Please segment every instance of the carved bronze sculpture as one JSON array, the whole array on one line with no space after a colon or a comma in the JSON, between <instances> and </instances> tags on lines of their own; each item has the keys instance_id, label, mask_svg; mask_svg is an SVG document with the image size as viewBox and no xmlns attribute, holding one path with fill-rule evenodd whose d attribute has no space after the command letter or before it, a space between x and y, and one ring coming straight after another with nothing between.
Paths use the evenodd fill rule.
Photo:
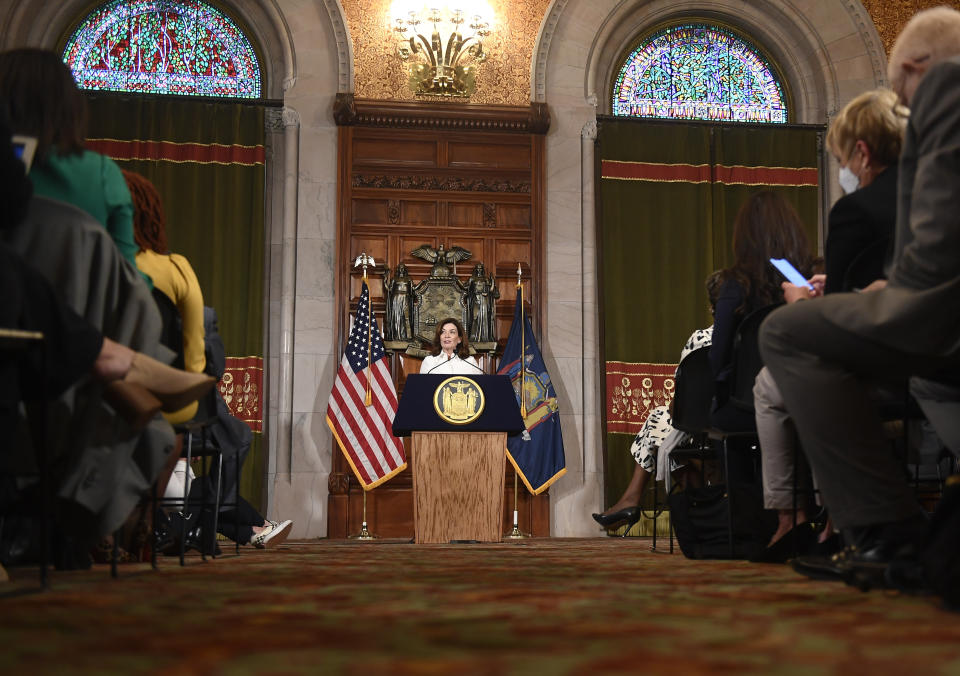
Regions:
<instances>
[{"instance_id":1,"label":"carved bronze sculpture","mask_svg":"<svg viewBox=\"0 0 960 676\"><path fill-rule=\"evenodd\" d=\"M427 279L414 284L404 264L399 264L391 277L389 267L384 270L383 286L386 311L384 326L385 347L389 350L401 350L412 356L424 357L433 340L436 324L446 317L456 317L462 322L471 341L471 348L479 353L496 349L495 301L499 296L495 277L487 275L482 263L477 264L466 284L456 278L456 263L471 258L471 251L455 246L448 250L442 245L437 249L425 244L412 251L411 255L434 264Z\"/></svg>"},{"instance_id":2,"label":"carved bronze sculpture","mask_svg":"<svg viewBox=\"0 0 960 676\"><path fill-rule=\"evenodd\" d=\"M385 268L383 283L385 306L385 332L388 340L397 341L407 341L413 336L411 320L412 315L411 304L412 281L405 265L401 263L397 267L395 275L391 278L389 268Z\"/></svg>"},{"instance_id":3,"label":"carved bronze sculpture","mask_svg":"<svg viewBox=\"0 0 960 676\"><path fill-rule=\"evenodd\" d=\"M485 345L491 342L495 343L495 302L499 295L494 276L486 276L483 263L478 263L475 267L468 284L469 294L469 311L468 334L471 342L478 345Z\"/></svg>"}]
</instances>

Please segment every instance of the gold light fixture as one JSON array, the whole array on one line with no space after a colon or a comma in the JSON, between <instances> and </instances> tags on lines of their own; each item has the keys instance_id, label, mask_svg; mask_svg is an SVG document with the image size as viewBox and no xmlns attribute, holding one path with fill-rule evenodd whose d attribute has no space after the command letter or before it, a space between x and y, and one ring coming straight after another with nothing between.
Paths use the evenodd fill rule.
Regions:
<instances>
[{"instance_id":1,"label":"gold light fixture","mask_svg":"<svg viewBox=\"0 0 960 676\"><path fill-rule=\"evenodd\" d=\"M396 0L391 7L394 29L399 38L398 56L408 64L410 89L418 96L432 96L468 98L476 90L476 66L486 60L487 54L483 49L482 39L489 35L493 12L484 0L433 0L426 4L421 0ZM430 39L424 34L428 26L432 28Z\"/></svg>"}]
</instances>

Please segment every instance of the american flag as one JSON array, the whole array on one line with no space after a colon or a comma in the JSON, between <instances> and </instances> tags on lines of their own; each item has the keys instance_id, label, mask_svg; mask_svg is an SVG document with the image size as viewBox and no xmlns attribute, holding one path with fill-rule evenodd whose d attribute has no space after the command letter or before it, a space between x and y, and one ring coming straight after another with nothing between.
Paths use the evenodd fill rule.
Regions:
<instances>
[{"instance_id":1,"label":"american flag","mask_svg":"<svg viewBox=\"0 0 960 676\"><path fill-rule=\"evenodd\" d=\"M357 313L352 323L347 345L338 370L328 404L327 422L338 444L365 490L369 490L386 481L407 467L402 440L392 435L392 424L398 405L397 397L380 333L376 321L371 321L369 314L370 301L368 286L364 280ZM368 380L371 394L371 405L365 405Z\"/></svg>"}]
</instances>

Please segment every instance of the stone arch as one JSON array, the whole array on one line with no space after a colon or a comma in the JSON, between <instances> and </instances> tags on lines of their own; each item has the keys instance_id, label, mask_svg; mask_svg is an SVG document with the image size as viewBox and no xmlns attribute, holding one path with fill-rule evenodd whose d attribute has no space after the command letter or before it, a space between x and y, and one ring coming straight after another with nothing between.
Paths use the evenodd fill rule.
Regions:
<instances>
[{"instance_id":1,"label":"stone arch","mask_svg":"<svg viewBox=\"0 0 960 676\"><path fill-rule=\"evenodd\" d=\"M256 46L262 60L261 67L267 85L263 93L264 98L282 99L284 92L292 86L296 79L296 60L290 31L275 0L212 0L211 4L222 7L241 20L251 40ZM54 6L44 6L41 16L37 16L36 9L29 3L19 3L10 9L4 23L5 28L0 38L4 48L20 46L33 46L55 48L59 42L92 8L87 0L64 0Z\"/></svg>"},{"instance_id":2,"label":"stone arch","mask_svg":"<svg viewBox=\"0 0 960 676\"><path fill-rule=\"evenodd\" d=\"M834 3L797 2L793 3L744 3L739 0L663 0L586 3L575 0L553 0L542 23L532 63L533 100L547 101L551 66L564 65L583 68L583 102L595 107L600 114L609 112L609 103L605 99L617 60L639 33L656 24L692 17L717 20L732 26L751 38L768 53L778 65L793 95L794 121L806 123L822 123L833 114L842 102L865 89L885 84L885 54L871 17L861 3L851 0ZM562 54L552 53L554 38L560 36L566 52L576 49L586 50L585 62L564 64Z\"/></svg>"}]
</instances>

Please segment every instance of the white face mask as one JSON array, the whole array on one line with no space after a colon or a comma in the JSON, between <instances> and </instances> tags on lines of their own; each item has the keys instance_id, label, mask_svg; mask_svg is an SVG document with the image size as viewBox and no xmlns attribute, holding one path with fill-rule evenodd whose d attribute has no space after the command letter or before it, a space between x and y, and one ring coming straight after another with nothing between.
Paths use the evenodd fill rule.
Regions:
<instances>
[{"instance_id":1,"label":"white face mask","mask_svg":"<svg viewBox=\"0 0 960 676\"><path fill-rule=\"evenodd\" d=\"M860 185L860 179L847 167L841 167L839 173L839 183L847 195L859 189Z\"/></svg>"}]
</instances>

